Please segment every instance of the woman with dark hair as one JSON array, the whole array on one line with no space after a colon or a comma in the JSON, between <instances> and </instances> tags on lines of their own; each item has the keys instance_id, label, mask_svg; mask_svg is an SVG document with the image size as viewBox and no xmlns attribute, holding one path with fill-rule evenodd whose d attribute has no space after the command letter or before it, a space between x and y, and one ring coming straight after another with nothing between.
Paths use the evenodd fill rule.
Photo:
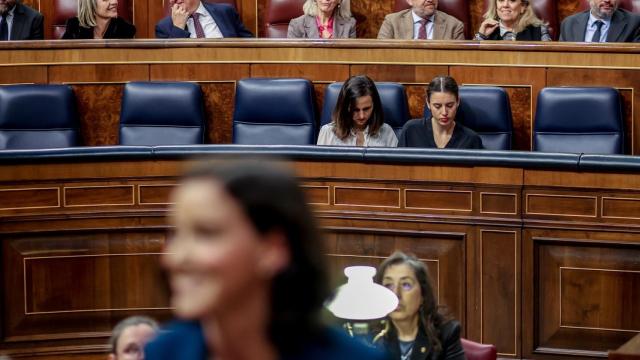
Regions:
<instances>
[{"instance_id":1,"label":"woman with dark hair","mask_svg":"<svg viewBox=\"0 0 640 360\"><path fill-rule=\"evenodd\" d=\"M170 220L175 226L175 234L168 240L161 261L167 272L172 293L171 304L180 321L174 323L146 348L146 359L179 359L183 360L226 359L315 359L382 358L377 352L353 342L340 332L326 329L318 320L318 313L328 292L324 264L317 231L303 193L292 174L281 166L276 166L263 161L199 167L188 173L172 195L173 210Z\"/></svg>"},{"instance_id":2,"label":"woman with dark hair","mask_svg":"<svg viewBox=\"0 0 640 360\"><path fill-rule=\"evenodd\" d=\"M437 360L441 359L454 360L464 360L465 358L460 339L460 323L444 316L439 308L431 285L429 281L427 268L423 263L413 256L398 251L382 262L378 269L375 280L395 293L399 299L399 306L386 318L385 327L375 338L374 342L387 349L393 359L404 360Z\"/></svg>"},{"instance_id":3,"label":"woman with dark hair","mask_svg":"<svg viewBox=\"0 0 640 360\"><path fill-rule=\"evenodd\" d=\"M426 104L431 112L431 118L414 119L407 122L400 133L398 147L413 147L459 149L483 149L481 138L472 130L455 121L458 108L460 103L458 86L455 80L449 76L438 76L427 85L427 93Z\"/></svg>"},{"instance_id":4,"label":"woman with dark hair","mask_svg":"<svg viewBox=\"0 0 640 360\"><path fill-rule=\"evenodd\" d=\"M350 77L343 85L339 94L336 105L332 115L332 121L321 128L317 145L397 147L397 139L393 130L389 125L384 123L384 115L380 97L374 82L368 77L364 75Z\"/></svg>"},{"instance_id":5,"label":"woman with dark hair","mask_svg":"<svg viewBox=\"0 0 640 360\"><path fill-rule=\"evenodd\" d=\"M78 7L78 16L68 19L66 25L66 30L62 39L130 39L134 37L136 32L135 26L118 16L118 0L79 0Z\"/></svg>"}]
</instances>

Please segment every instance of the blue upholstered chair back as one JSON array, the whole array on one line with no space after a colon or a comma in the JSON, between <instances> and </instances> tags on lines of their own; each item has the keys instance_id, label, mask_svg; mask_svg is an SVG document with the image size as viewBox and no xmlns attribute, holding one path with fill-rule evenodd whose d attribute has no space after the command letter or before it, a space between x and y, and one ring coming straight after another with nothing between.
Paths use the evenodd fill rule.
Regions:
<instances>
[{"instance_id":1,"label":"blue upholstered chair back","mask_svg":"<svg viewBox=\"0 0 640 360\"><path fill-rule=\"evenodd\" d=\"M71 87L64 85L13 85L11 86L0 86L0 149L25 149L70 147L79 145L79 122L76 107L75 97Z\"/></svg>"},{"instance_id":2,"label":"blue upholstered chair back","mask_svg":"<svg viewBox=\"0 0 640 360\"><path fill-rule=\"evenodd\" d=\"M233 144L269 145L304 145L315 144L316 130L316 123L314 93L313 87L310 81L303 79L277 78L249 78L238 81L236 89L235 106L233 121Z\"/></svg>"},{"instance_id":3,"label":"blue upholstered chair back","mask_svg":"<svg viewBox=\"0 0 640 360\"><path fill-rule=\"evenodd\" d=\"M622 154L624 149L623 112L619 92L612 88L545 88L539 93L533 135L534 151L551 152L585 153L604 154Z\"/></svg>"},{"instance_id":4,"label":"blue upholstered chair back","mask_svg":"<svg viewBox=\"0 0 640 360\"><path fill-rule=\"evenodd\" d=\"M505 90L499 87L471 86L464 86L459 88L460 104L456 118L456 120L476 132L481 138L485 149L494 150L511 150L512 146L512 114L509 99ZM427 119L431 117L431 113L428 107L425 105L424 115Z\"/></svg>"},{"instance_id":5,"label":"blue upholstered chair back","mask_svg":"<svg viewBox=\"0 0 640 360\"><path fill-rule=\"evenodd\" d=\"M201 88L196 84L185 82L132 82L125 85L120 116L120 145L127 145L151 146L156 145L176 145L199 144L204 143L205 129L205 119L203 107Z\"/></svg>"},{"instance_id":6,"label":"blue upholstered chair back","mask_svg":"<svg viewBox=\"0 0 640 360\"><path fill-rule=\"evenodd\" d=\"M394 129L397 136L404 125L410 119L409 110L407 97L405 91L404 86L400 84L391 82L376 82L376 87L380 96L384 114L384 121ZM331 119L343 82L334 82L325 88L324 97L324 102L321 114L321 126L330 123Z\"/></svg>"}]
</instances>

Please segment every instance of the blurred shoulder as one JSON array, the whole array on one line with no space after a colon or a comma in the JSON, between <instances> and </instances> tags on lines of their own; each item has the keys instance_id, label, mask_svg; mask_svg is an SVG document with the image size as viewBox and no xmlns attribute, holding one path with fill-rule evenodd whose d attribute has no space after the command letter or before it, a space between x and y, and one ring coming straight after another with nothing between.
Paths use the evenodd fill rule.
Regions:
<instances>
[{"instance_id":1,"label":"blurred shoulder","mask_svg":"<svg viewBox=\"0 0 640 360\"><path fill-rule=\"evenodd\" d=\"M442 11L436 10L436 19L441 19L441 21L454 23L458 24L464 24L459 19Z\"/></svg>"},{"instance_id":2,"label":"blurred shoulder","mask_svg":"<svg viewBox=\"0 0 640 360\"><path fill-rule=\"evenodd\" d=\"M381 360L386 359L386 355L378 349L366 345L348 336L343 332L336 329L327 329L322 339L309 346L300 354L294 357L287 357L286 360L323 360L327 359L338 360L362 359L375 360Z\"/></svg>"},{"instance_id":3,"label":"blurred shoulder","mask_svg":"<svg viewBox=\"0 0 640 360\"><path fill-rule=\"evenodd\" d=\"M406 9L400 11L389 14L388 13L385 17L385 20L393 21L396 20L396 21L406 16L411 16L411 9Z\"/></svg>"},{"instance_id":4,"label":"blurred shoulder","mask_svg":"<svg viewBox=\"0 0 640 360\"><path fill-rule=\"evenodd\" d=\"M197 359L203 359L206 355L206 346L201 328L198 322L176 321L169 324L160 331L157 337L146 346L145 351L146 358L156 360L161 359L182 359L186 360Z\"/></svg>"}]
</instances>

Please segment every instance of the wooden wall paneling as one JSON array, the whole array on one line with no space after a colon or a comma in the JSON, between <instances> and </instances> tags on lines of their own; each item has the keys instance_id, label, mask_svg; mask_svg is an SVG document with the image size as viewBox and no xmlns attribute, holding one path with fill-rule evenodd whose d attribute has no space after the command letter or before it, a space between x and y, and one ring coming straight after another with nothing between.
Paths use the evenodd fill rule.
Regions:
<instances>
[{"instance_id":1,"label":"wooden wall paneling","mask_svg":"<svg viewBox=\"0 0 640 360\"><path fill-rule=\"evenodd\" d=\"M535 116L535 110L537 103L537 96L539 92L545 85L545 68L509 67L487 67L465 66L451 66L450 75L454 77L459 85L474 85L497 86L503 87L509 94L513 118L514 143L513 150L531 150L532 146L531 140L533 120Z\"/></svg>"},{"instance_id":2,"label":"wooden wall paneling","mask_svg":"<svg viewBox=\"0 0 640 360\"><path fill-rule=\"evenodd\" d=\"M469 0L471 24L472 28L469 34L475 34L479 29L480 25L483 21L484 9L484 0Z\"/></svg>"},{"instance_id":3,"label":"wooden wall paneling","mask_svg":"<svg viewBox=\"0 0 640 360\"><path fill-rule=\"evenodd\" d=\"M575 14L579 11L580 7L579 1L569 0L558 0L557 5L559 21L561 21L568 16Z\"/></svg>"},{"instance_id":4,"label":"wooden wall paneling","mask_svg":"<svg viewBox=\"0 0 640 360\"><path fill-rule=\"evenodd\" d=\"M85 83L97 84L106 83L123 83L131 81L149 81L149 66L144 64L104 64L88 65L82 64L80 65L53 65L48 68L49 83L72 83L70 84Z\"/></svg>"},{"instance_id":5,"label":"wooden wall paneling","mask_svg":"<svg viewBox=\"0 0 640 360\"><path fill-rule=\"evenodd\" d=\"M47 66L7 66L1 68L0 75L0 85L17 84L45 84L48 82L47 71Z\"/></svg>"},{"instance_id":6,"label":"wooden wall paneling","mask_svg":"<svg viewBox=\"0 0 640 360\"><path fill-rule=\"evenodd\" d=\"M626 133L625 142L625 153L636 155L640 154L640 137L636 135L640 134L640 111L636 111L640 103L640 72L633 70L585 69L572 68L560 69L551 68L547 70L547 86L578 86L592 87L596 86L614 87L619 90L623 100L625 116L625 129Z\"/></svg>"},{"instance_id":7,"label":"wooden wall paneling","mask_svg":"<svg viewBox=\"0 0 640 360\"><path fill-rule=\"evenodd\" d=\"M147 0L147 29L147 34L149 38L155 38L155 26L164 16L164 2L170 0Z\"/></svg>"},{"instance_id":8,"label":"wooden wall paneling","mask_svg":"<svg viewBox=\"0 0 640 360\"><path fill-rule=\"evenodd\" d=\"M265 23L265 13L266 1L268 0L252 0L256 2L257 16L257 20L256 20L258 27L257 37L264 37L265 35L264 29Z\"/></svg>"},{"instance_id":9,"label":"wooden wall paneling","mask_svg":"<svg viewBox=\"0 0 640 360\"><path fill-rule=\"evenodd\" d=\"M258 0L236 0L240 16L246 28L250 30L256 37L259 35L258 12Z\"/></svg>"},{"instance_id":10,"label":"wooden wall paneling","mask_svg":"<svg viewBox=\"0 0 640 360\"><path fill-rule=\"evenodd\" d=\"M44 39L53 39L53 26L54 10L54 6L53 1L39 0L29 0L26 2L22 1L27 5L39 11L43 15L44 19L43 23L44 31Z\"/></svg>"},{"instance_id":11,"label":"wooden wall paneling","mask_svg":"<svg viewBox=\"0 0 640 360\"><path fill-rule=\"evenodd\" d=\"M132 0L131 7L132 5L133 21L136 28L136 38L140 39L149 38L154 38L155 36L154 32L149 32L150 29L149 24L150 20L149 16L151 12L149 8L148 0Z\"/></svg>"},{"instance_id":12,"label":"wooden wall paneling","mask_svg":"<svg viewBox=\"0 0 640 360\"><path fill-rule=\"evenodd\" d=\"M350 1L350 3L352 12L357 21L356 25L357 35L358 38L376 38L385 16L393 12L394 10L394 1L357 1Z\"/></svg>"}]
</instances>

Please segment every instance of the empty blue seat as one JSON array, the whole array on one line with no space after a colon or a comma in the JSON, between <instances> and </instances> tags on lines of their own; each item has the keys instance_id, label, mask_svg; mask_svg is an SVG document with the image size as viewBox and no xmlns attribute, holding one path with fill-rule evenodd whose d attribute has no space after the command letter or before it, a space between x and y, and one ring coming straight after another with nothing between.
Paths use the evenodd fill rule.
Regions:
<instances>
[{"instance_id":1,"label":"empty blue seat","mask_svg":"<svg viewBox=\"0 0 640 360\"><path fill-rule=\"evenodd\" d=\"M612 88L544 88L538 96L537 108L533 132L534 151L605 154L622 154L624 150L623 113L619 92Z\"/></svg>"},{"instance_id":2,"label":"empty blue seat","mask_svg":"<svg viewBox=\"0 0 640 360\"><path fill-rule=\"evenodd\" d=\"M127 145L151 146L156 145L176 145L199 144L204 143L205 129L206 122L203 108L202 95L199 85L186 82L132 82L125 85L122 101L120 120L120 145Z\"/></svg>"},{"instance_id":3,"label":"empty blue seat","mask_svg":"<svg viewBox=\"0 0 640 360\"><path fill-rule=\"evenodd\" d=\"M456 117L456 121L475 131L481 137L484 148L490 150L511 150L512 146L512 114L509 99L505 90L499 87L473 86L464 86L459 88L460 103ZM430 118L431 114L427 106L425 106L424 115L426 118Z\"/></svg>"},{"instance_id":4,"label":"empty blue seat","mask_svg":"<svg viewBox=\"0 0 640 360\"><path fill-rule=\"evenodd\" d=\"M394 129L397 136L400 132L404 124L408 121L410 116L407 97L405 91L404 86L400 84L391 82L375 82L383 108L384 114L384 121ZM324 102L321 115L321 126L330 123L333 111L336 105L337 101L343 82L334 82L325 88L324 97Z\"/></svg>"},{"instance_id":5,"label":"empty blue seat","mask_svg":"<svg viewBox=\"0 0 640 360\"><path fill-rule=\"evenodd\" d=\"M79 145L79 121L76 109L75 97L71 87L64 85L14 85L0 87L0 149L37 149L70 147Z\"/></svg>"},{"instance_id":6,"label":"empty blue seat","mask_svg":"<svg viewBox=\"0 0 640 360\"><path fill-rule=\"evenodd\" d=\"M309 145L315 143L316 129L316 123L314 93L313 87L310 81L303 79L248 78L238 81L236 89L235 106L233 121L233 144L272 145Z\"/></svg>"}]
</instances>

